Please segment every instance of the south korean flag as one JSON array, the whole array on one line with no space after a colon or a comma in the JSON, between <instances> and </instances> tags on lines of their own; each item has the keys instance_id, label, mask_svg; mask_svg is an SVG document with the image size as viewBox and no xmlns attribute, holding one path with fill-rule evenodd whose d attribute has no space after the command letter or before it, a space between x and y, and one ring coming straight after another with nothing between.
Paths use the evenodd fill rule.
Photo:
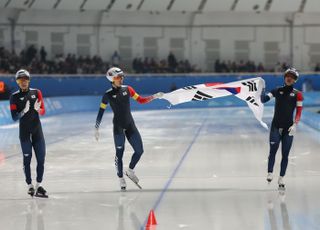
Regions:
<instances>
[{"instance_id":1,"label":"south korean flag","mask_svg":"<svg viewBox=\"0 0 320 230\"><path fill-rule=\"evenodd\" d=\"M263 79L259 77L255 78L249 79L233 82L227 83L208 83L190 86L185 87L166 94L164 94L163 98L169 101L171 105L175 105L192 101L203 101L212 99L222 97L233 95L246 102L247 104L254 114L256 118L262 126L268 129L267 125L262 121L264 106L261 101L260 96L262 91L265 86L265 83Z\"/></svg>"}]
</instances>

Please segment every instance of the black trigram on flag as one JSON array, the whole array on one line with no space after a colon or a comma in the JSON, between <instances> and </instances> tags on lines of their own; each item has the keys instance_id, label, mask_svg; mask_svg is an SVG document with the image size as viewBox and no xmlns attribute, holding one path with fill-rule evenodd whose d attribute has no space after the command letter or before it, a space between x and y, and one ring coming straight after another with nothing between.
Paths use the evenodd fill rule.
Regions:
<instances>
[{"instance_id":1,"label":"black trigram on flag","mask_svg":"<svg viewBox=\"0 0 320 230\"><path fill-rule=\"evenodd\" d=\"M257 91L257 87L256 82L252 81L247 81L249 82L242 82L242 84L248 87L249 87L249 92Z\"/></svg>"},{"instance_id":2,"label":"black trigram on flag","mask_svg":"<svg viewBox=\"0 0 320 230\"><path fill-rule=\"evenodd\" d=\"M204 93L200 91L197 91L192 100L195 101L202 101L207 100L213 98L212 96Z\"/></svg>"},{"instance_id":3,"label":"black trigram on flag","mask_svg":"<svg viewBox=\"0 0 320 230\"><path fill-rule=\"evenodd\" d=\"M259 107L259 106L256 102L254 97L253 97L250 96L246 98L246 102L247 101Z\"/></svg>"},{"instance_id":4,"label":"black trigram on flag","mask_svg":"<svg viewBox=\"0 0 320 230\"><path fill-rule=\"evenodd\" d=\"M182 88L185 90L189 90L196 89L196 87L194 86L189 86Z\"/></svg>"}]
</instances>

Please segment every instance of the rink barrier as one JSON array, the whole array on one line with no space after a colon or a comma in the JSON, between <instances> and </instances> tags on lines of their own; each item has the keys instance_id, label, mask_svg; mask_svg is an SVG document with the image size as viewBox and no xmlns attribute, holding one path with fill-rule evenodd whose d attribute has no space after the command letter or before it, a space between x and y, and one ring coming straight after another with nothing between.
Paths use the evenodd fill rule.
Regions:
<instances>
[{"instance_id":1,"label":"rink barrier","mask_svg":"<svg viewBox=\"0 0 320 230\"><path fill-rule=\"evenodd\" d=\"M99 107L102 95L98 96L79 96L57 97L48 97L44 98L46 111L46 116L49 116L67 113L80 112L90 112L94 111L98 112ZM148 104L139 104L135 101L131 99L131 104L132 110L146 110L169 109L194 108L230 107L247 106L245 102L233 96L228 96L230 97L217 98L213 100L202 101L198 102L194 101L175 106L170 106L166 100L155 100ZM10 124L13 123L9 108L9 101L0 101L0 125ZM320 92L312 92L308 93L304 93L304 107L313 107L320 106ZM304 111L303 113L302 120L306 119L311 126L315 127L319 127L320 119L320 115L316 114L312 116ZM274 105L274 99L265 105ZM107 108L106 112L111 112L111 108Z\"/></svg>"},{"instance_id":2,"label":"rink barrier","mask_svg":"<svg viewBox=\"0 0 320 230\"><path fill-rule=\"evenodd\" d=\"M283 76L280 74L273 74L267 73L265 74L185 74L155 74L133 75L128 75L125 79L125 84L132 86L140 94L152 94L159 91L165 92L169 92L174 86L178 88L184 87L190 85L199 84L209 82L219 82L223 83L245 79L260 76L264 78L266 82L266 87L268 91L279 86L283 85ZM110 88L110 84L103 75L32 75L32 87L41 89L43 94L45 97L66 96L93 95L100 95ZM306 87L307 83L312 85L312 89L320 91L320 74L302 74L295 86L299 90ZM18 89L13 75L0 75L0 81L3 81L9 88L12 93Z\"/></svg>"},{"instance_id":3,"label":"rink barrier","mask_svg":"<svg viewBox=\"0 0 320 230\"><path fill-rule=\"evenodd\" d=\"M320 131L320 113L318 113L310 111L304 111L303 113L302 120L304 123L313 128ZM320 109L319 110L320 112Z\"/></svg>"}]
</instances>

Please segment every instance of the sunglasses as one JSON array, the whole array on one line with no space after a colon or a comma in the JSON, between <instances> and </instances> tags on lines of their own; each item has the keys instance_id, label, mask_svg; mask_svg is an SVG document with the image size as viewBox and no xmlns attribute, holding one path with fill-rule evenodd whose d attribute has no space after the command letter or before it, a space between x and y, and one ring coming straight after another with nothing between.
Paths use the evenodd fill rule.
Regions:
<instances>
[{"instance_id":1,"label":"sunglasses","mask_svg":"<svg viewBox=\"0 0 320 230\"><path fill-rule=\"evenodd\" d=\"M28 81L30 81L29 78L25 77L24 77L17 79L16 82L19 83L26 81L30 82Z\"/></svg>"},{"instance_id":2,"label":"sunglasses","mask_svg":"<svg viewBox=\"0 0 320 230\"><path fill-rule=\"evenodd\" d=\"M124 76L122 75L118 75L114 77L115 80L119 80L124 78Z\"/></svg>"}]
</instances>

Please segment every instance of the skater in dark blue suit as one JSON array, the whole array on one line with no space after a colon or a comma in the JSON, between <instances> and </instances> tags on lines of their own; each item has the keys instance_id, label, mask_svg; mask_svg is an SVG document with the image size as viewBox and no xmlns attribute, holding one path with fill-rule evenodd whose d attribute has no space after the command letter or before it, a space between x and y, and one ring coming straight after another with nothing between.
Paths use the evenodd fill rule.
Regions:
<instances>
[{"instance_id":1,"label":"skater in dark blue suit","mask_svg":"<svg viewBox=\"0 0 320 230\"><path fill-rule=\"evenodd\" d=\"M273 170L275 161L275 157L281 141L282 156L280 174L278 181L279 186L280 190L285 188L285 184L283 178L285 175L288 163L288 158L292 144L295 131L297 125L300 120L302 111L302 106L303 96L301 92L293 88L294 83L298 80L299 74L296 69L292 68L287 69L284 75L285 85L282 87L273 90L267 94L263 92L261 96L261 101L264 103L268 101L272 98L275 98L275 105L274 116L272 122L270 134L270 151L268 161L268 171L267 180L270 184L273 178ZM294 119L293 116L295 109L297 111Z\"/></svg>"},{"instance_id":2,"label":"skater in dark blue suit","mask_svg":"<svg viewBox=\"0 0 320 230\"><path fill-rule=\"evenodd\" d=\"M19 120L19 135L23 156L24 174L25 172L26 182L28 185L28 194L32 196L43 197L47 198L47 191L40 185L43 179L45 158L46 151L45 146L45 142L39 117L39 115L45 115L45 109L41 90L29 88L30 80L30 75L28 71L21 69L16 74L16 81L19 86L19 90L11 95L10 100L10 107L12 118L15 121ZM32 147L34 150L37 162L37 169L36 187L33 187L30 167L32 155Z\"/></svg>"},{"instance_id":3,"label":"skater in dark blue suit","mask_svg":"<svg viewBox=\"0 0 320 230\"><path fill-rule=\"evenodd\" d=\"M107 70L107 79L111 82L112 86L103 96L99 111L97 116L95 128L95 136L98 141L99 137L99 128L105 109L109 103L114 114L113 123L113 132L116 154L115 159L115 163L117 170L117 174L120 180L120 186L122 190L126 190L126 183L123 177L123 160L122 162L125 146L125 139L127 139L134 150L129 167L125 172L128 177L138 185L139 179L135 174L134 169L143 154L143 145L141 136L136 126L131 113L130 104L130 97L142 104L148 103L157 98L161 98L164 93L158 93L148 97L142 97L136 93L132 87L123 85L124 74L121 69L114 67Z\"/></svg>"}]
</instances>

